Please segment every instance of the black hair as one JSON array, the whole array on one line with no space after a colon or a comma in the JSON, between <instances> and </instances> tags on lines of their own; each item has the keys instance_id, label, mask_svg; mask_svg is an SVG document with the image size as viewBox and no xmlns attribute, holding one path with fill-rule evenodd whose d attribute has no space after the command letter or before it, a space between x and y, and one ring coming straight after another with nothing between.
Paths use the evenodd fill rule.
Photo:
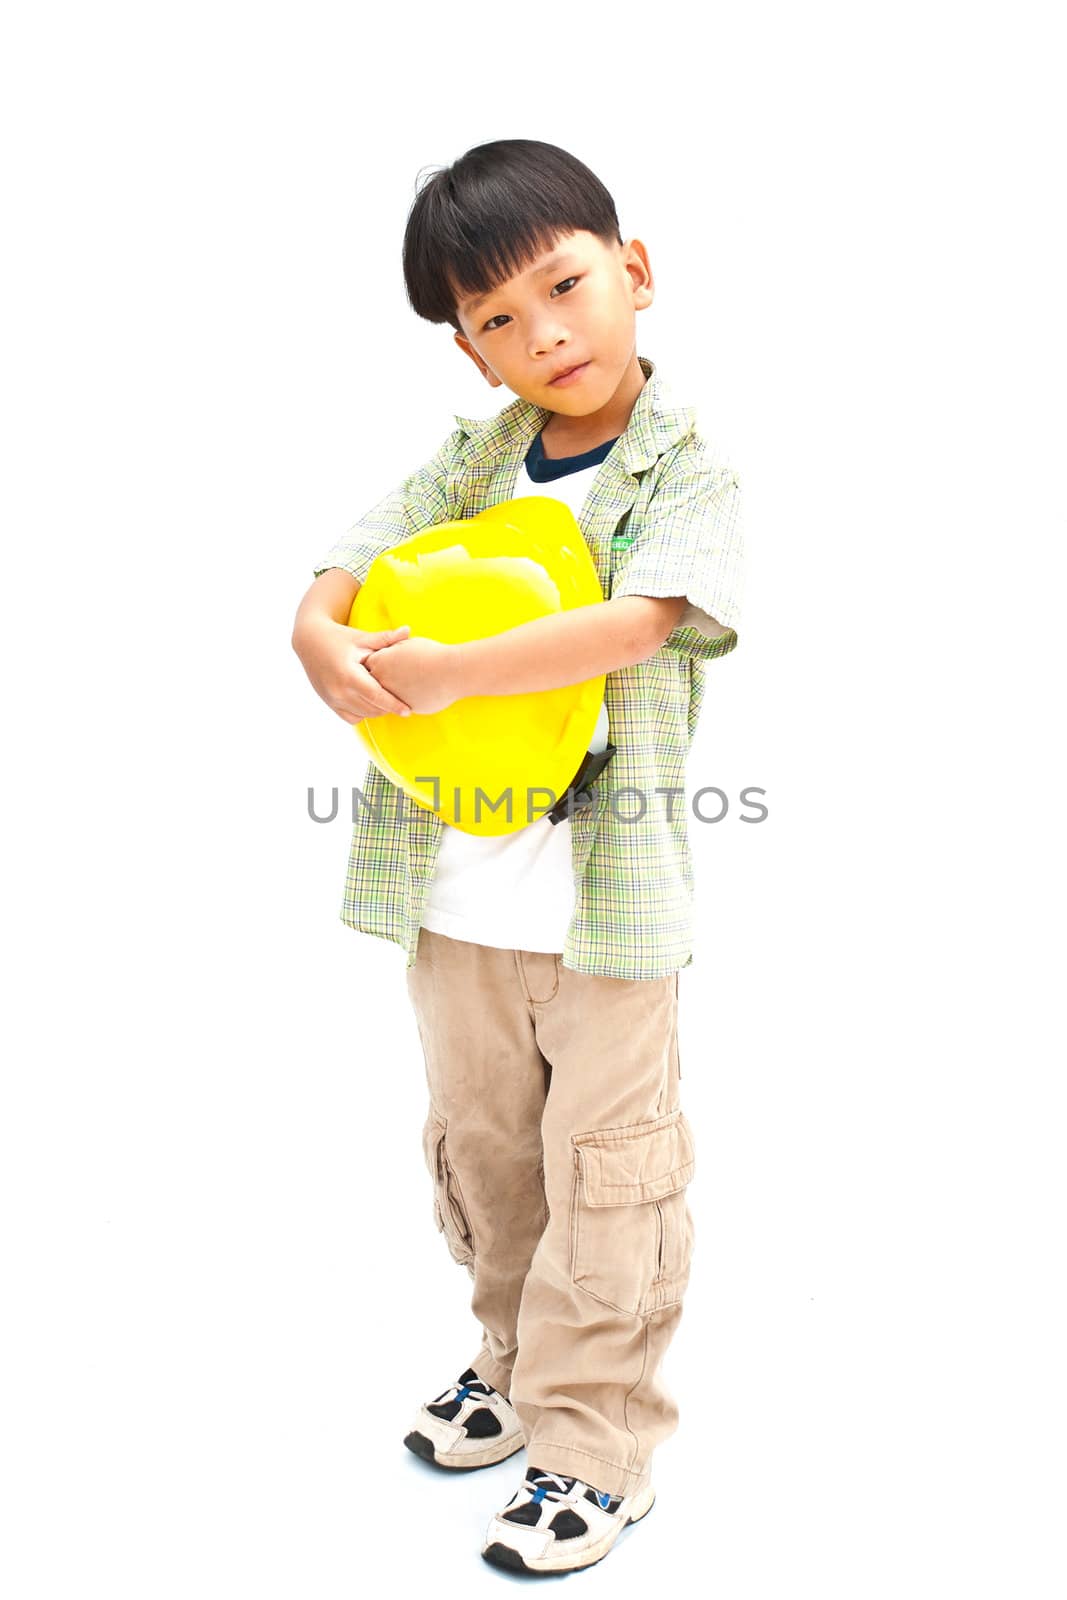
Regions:
<instances>
[{"instance_id":1,"label":"black hair","mask_svg":"<svg viewBox=\"0 0 1067 1600\"><path fill-rule=\"evenodd\" d=\"M595 174L578 159L557 146L536 140L497 140L471 148L450 166L437 168L418 190L408 215L403 244L403 270L408 299L416 314L433 323L447 322L461 333L455 302L487 293L534 262L562 234L587 230L607 243L623 244L614 200Z\"/></svg>"}]
</instances>

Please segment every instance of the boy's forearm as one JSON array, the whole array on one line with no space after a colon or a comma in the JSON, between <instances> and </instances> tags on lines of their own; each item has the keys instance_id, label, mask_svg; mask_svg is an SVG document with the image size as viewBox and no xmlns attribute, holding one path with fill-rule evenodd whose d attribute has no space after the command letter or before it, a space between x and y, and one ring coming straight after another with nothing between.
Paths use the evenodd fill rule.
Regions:
<instances>
[{"instance_id":1,"label":"boy's forearm","mask_svg":"<svg viewBox=\"0 0 1067 1600\"><path fill-rule=\"evenodd\" d=\"M342 568L329 568L314 580L301 601L294 619L292 641L296 648L301 635L317 623L328 620L347 624L353 601L361 586L359 581Z\"/></svg>"},{"instance_id":2,"label":"boy's forearm","mask_svg":"<svg viewBox=\"0 0 1067 1600\"><path fill-rule=\"evenodd\" d=\"M665 638L657 603L635 595L536 619L492 636L454 646L457 698L487 694L536 692L585 681L646 659Z\"/></svg>"}]
</instances>

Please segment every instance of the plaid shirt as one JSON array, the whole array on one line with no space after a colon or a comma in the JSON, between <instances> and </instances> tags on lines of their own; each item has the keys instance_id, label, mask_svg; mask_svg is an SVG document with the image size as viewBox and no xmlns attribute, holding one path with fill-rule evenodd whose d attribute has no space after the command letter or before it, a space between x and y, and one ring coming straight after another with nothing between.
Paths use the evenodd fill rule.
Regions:
<instances>
[{"instance_id":1,"label":"plaid shirt","mask_svg":"<svg viewBox=\"0 0 1067 1600\"><path fill-rule=\"evenodd\" d=\"M604 693L616 754L593 786L594 802L559 825L571 827L576 904L562 954L563 964L576 971L630 979L655 979L692 963L693 875L687 826L691 797L685 789L685 768L705 689L705 664L737 646L742 551L737 474L716 458L695 425L695 409L673 406L651 360L637 357L647 377L626 427L594 476L579 522L607 599L624 595L687 596L689 604L665 643L648 660L607 673ZM467 518L512 496L517 473L534 436L553 413L519 398L490 419L455 418L458 425L431 460L414 471L323 554L313 574L340 566L362 583L375 556L431 525ZM444 822L437 813L418 806L368 762L353 832L341 917L346 926L397 942L414 966L421 920L434 874Z\"/></svg>"}]
</instances>

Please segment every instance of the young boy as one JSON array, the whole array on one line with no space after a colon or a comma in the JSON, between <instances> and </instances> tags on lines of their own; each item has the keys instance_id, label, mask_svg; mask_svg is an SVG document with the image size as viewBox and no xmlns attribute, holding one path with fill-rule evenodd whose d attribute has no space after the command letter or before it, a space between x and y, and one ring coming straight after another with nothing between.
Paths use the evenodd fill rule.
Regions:
<instances>
[{"instance_id":1,"label":"young boy","mask_svg":"<svg viewBox=\"0 0 1067 1600\"><path fill-rule=\"evenodd\" d=\"M420 1409L405 1444L447 1469L489 1466L527 1445L528 1468L511 1499L492 1516L481 1554L501 1566L549 1574L592 1565L652 1506L651 1453L677 1426L679 1408L657 1374L681 1314L695 1234L684 1192L694 1170L693 1134L679 1103L678 971L691 964L692 882L684 766L702 701L706 663L736 647L741 565L737 477L695 429L693 409L672 405L652 361L635 353L635 314L653 302L653 278L643 243L622 240L612 196L578 159L539 140L503 140L476 147L424 184L410 210L403 247L406 290L417 315L453 326L455 342L493 388L504 385L519 398L488 420L461 418L440 449L325 553L298 611L292 641L317 692L347 723L389 712L429 715L463 696L537 692L606 674L605 702L591 751L560 807L506 836L469 836L412 802L369 765L351 851L342 917L347 925L401 944L426 1066L430 1106L423 1133L438 1228L470 1276L482 1343L456 1382ZM525 494L555 494L573 508L601 580L605 603L546 617L461 645L348 629L349 606L376 555L423 529Z\"/></svg>"}]
</instances>

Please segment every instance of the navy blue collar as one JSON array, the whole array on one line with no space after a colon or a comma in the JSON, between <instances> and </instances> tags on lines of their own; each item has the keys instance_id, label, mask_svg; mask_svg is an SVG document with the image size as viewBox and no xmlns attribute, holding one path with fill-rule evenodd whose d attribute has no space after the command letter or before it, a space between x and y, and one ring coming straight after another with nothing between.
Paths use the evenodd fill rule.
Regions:
<instances>
[{"instance_id":1,"label":"navy blue collar","mask_svg":"<svg viewBox=\"0 0 1067 1600\"><path fill-rule=\"evenodd\" d=\"M590 450L579 454L560 458L547 458L544 454L540 429L533 437L525 458L525 467L531 479L539 483L549 482L569 474L598 464L604 460L620 436L606 441Z\"/></svg>"}]
</instances>

